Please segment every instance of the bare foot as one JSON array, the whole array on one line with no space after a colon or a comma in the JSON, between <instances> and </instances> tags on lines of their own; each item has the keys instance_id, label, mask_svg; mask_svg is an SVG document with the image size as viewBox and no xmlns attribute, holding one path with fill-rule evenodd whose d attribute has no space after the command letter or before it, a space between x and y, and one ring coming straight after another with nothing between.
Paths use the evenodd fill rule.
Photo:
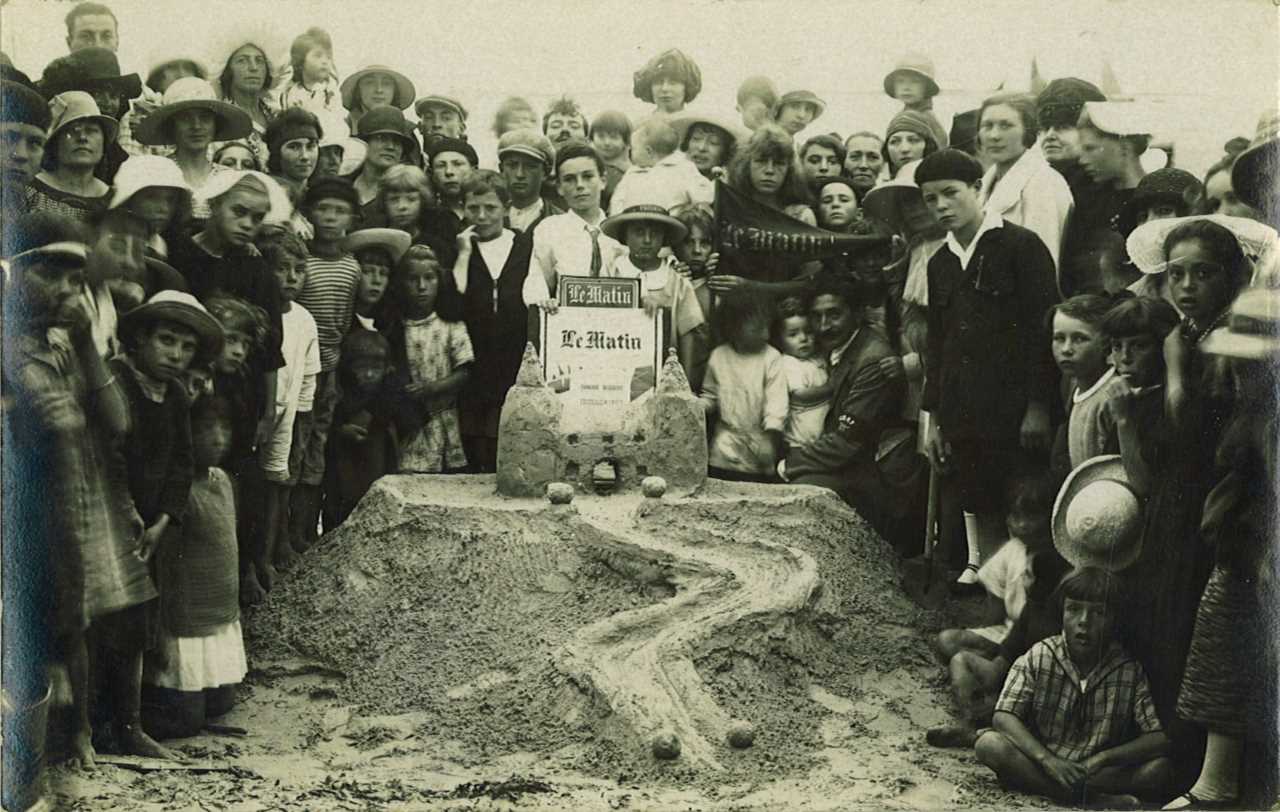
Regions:
<instances>
[{"instance_id":1,"label":"bare foot","mask_svg":"<svg viewBox=\"0 0 1280 812\"><path fill-rule=\"evenodd\" d=\"M255 567L250 567L242 578L240 586L240 597L242 605L251 606L261 603L266 597L266 590L260 585Z\"/></svg>"},{"instance_id":2,"label":"bare foot","mask_svg":"<svg viewBox=\"0 0 1280 812\"><path fill-rule=\"evenodd\" d=\"M95 769L96 765L96 752L93 746L91 733L86 730L75 732L71 739L70 744L71 755L69 760L72 766L87 771Z\"/></svg>"},{"instance_id":3,"label":"bare foot","mask_svg":"<svg viewBox=\"0 0 1280 812\"><path fill-rule=\"evenodd\" d=\"M299 557L297 552L294 548L291 543L282 540L278 544L274 553L273 562L276 572L287 571L293 567L297 562Z\"/></svg>"},{"instance_id":4,"label":"bare foot","mask_svg":"<svg viewBox=\"0 0 1280 812\"><path fill-rule=\"evenodd\" d=\"M149 758L172 760L183 760L182 754L161 745L144 732L139 725L120 725L118 736L121 749L126 754Z\"/></svg>"}]
</instances>

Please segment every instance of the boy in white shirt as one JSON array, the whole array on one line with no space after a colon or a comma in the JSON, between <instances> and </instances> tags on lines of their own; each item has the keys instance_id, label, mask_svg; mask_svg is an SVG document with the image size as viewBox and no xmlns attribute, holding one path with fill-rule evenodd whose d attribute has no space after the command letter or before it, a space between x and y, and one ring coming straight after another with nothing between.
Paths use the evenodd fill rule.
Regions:
<instances>
[{"instance_id":1,"label":"boy in white shirt","mask_svg":"<svg viewBox=\"0 0 1280 812\"><path fill-rule=\"evenodd\" d=\"M663 207L655 205L635 205L602 223L602 231L627 245L628 253L617 258L612 276L641 279L642 303L649 312L663 307L668 310L679 359L687 374L693 365L702 361L707 351L705 318L691 282L674 269L672 255L660 256L662 250L682 241L688 233L684 224L669 215Z\"/></svg>"}]
</instances>

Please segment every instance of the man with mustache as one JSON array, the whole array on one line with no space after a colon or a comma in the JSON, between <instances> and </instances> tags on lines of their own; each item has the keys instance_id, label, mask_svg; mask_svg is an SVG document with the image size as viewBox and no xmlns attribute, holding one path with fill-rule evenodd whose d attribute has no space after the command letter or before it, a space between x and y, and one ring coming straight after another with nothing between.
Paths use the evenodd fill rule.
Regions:
<instances>
[{"instance_id":1,"label":"man with mustache","mask_svg":"<svg viewBox=\"0 0 1280 812\"><path fill-rule=\"evenodd\" d=\"M863 324L866 302L861 291L845 280L825 273L819 280L809 304L809 317L820 350L829 361L832 396L822 435L809 444L790 448L778 467L779 475L787 482L816 485L834 490L883 534L890 535L902 517L897 508L912 503L902 488L913 480L914 448L912 432L898 426L906 389L905 376L887 373L888 363L896 360L896 354L881 333Z\"/></svg>"}]
</instances>

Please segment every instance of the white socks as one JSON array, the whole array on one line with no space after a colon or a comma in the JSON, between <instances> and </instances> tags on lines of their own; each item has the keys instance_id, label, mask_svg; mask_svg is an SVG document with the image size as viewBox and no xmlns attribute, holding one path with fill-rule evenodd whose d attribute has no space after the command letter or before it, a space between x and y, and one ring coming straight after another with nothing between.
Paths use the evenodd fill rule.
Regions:
<instances>
[{"instance_id":1,"label":"white socks","mask_svg":"<svg viewBox=\"0 0 1280 812\"><path fill-rule=\"evenodd\" d=\"M979 526L977 514L967 512L963 512L967 546L967 565L955 582L962 584L972 584L978 582L977 574L981 556L979 540Z\"/></svg>"}]
</instances>

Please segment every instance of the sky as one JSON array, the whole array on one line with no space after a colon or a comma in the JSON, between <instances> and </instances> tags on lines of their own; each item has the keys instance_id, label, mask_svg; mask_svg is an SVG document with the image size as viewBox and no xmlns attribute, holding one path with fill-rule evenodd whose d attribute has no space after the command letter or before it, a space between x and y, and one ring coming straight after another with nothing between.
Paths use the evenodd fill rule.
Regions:
<instances>
[{"instance_id":1,"label":"sky","mask_svg":"<svg viewBox=\"0 0 1280 812\"><path fill-rule=\"evenodd\" d=\"M829 111L806 132L882 131L898 105L881 91L882 78L899 55L912 49L932 56L943 91L935 103L943 116L971 108L997 88L1026 89L1033 56L1046 80L1070 74L1099 83L1104 62L1109 62L1125 94L1158 105L1180 165L1199 174L1221 155L1221 145L1233 135L1252 136L1260 113L1280 98L1280 5L1274 0L739 0L432 0L217 0L111 0L120 22L120 59L125 71L142 71L165 56L195 55L220 68L236 39L272 37L269 47L283 58L293 37L313 24L326 28L334 39L336 64L342 76L374 61L399 68L415 82L419 95L440 91L460 98L470 110L469 135L486 165L492 163L494 136L489 132L495 107L508 95L526 96L540 112L552 97L570 92L590 115L613 108L639 119L650 108L631 96L632 73L668 46L681 48L701 65L704 89L692 107L732 116L737 83L750 74L770 75L781 90L810 88L829 103ZM0 48L35 79L50 60L65 53L63 16L74 4L65 0L7 0L0 8Z\"/></svg>"}]
</instances>

